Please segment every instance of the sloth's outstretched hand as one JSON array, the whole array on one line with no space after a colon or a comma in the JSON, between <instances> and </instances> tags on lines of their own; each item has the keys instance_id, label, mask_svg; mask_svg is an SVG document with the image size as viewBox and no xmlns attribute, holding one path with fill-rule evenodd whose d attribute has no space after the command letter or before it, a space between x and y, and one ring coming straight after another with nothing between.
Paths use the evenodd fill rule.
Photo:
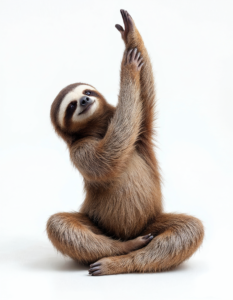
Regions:
<instances>
[{"instance_id":1,"label":"sloth's outstretched hand","mask_svg":"<svg viewBox=\"0 0 233 300\"><path fill-rule=\"evenodd\" d=\"M140 52L139 52L137 48L135 48L128 51L125 51L125 57L126 55L125 61L125 65L131 65L133 66L135 70L140 71L144 63L143 64L143 59Z\"/></svg>"},{"instance_id":2,"label":"sloth's outstretched hand","mask_svg":"<svg viewBox=\"0 0 233 300\"><path fill-rule=\"evenodd\" d=\"M129 13L125 10L121 9L120 11L122 16L125 28L124 30L123 27L121 25L117 24L115 26L121 34L122 38L127 45L127 39L130 34L134 32L135 26L133 20Z\"/></svg>"}]
</instances>

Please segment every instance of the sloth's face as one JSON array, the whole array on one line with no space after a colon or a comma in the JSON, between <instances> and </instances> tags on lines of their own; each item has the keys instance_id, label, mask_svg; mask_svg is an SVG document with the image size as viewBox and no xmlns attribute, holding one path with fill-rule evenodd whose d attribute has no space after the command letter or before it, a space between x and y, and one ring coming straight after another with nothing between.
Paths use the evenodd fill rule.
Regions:
<instances>
[{"instance_id":1,"label":"sloth's face","mask_svg":"<svg viewBox=\"0 0 233 300\"><path fill-rule=\"evenodd\" d=\"M98 93L92 86L81 84L83 85L79 85L72 90L67 93L63 99L60 105L58 113L58 121L62 129L63 128L72 128L81 123L88 121L95 112L96 112L99 105Z\"/></svg>"}]
</instances>

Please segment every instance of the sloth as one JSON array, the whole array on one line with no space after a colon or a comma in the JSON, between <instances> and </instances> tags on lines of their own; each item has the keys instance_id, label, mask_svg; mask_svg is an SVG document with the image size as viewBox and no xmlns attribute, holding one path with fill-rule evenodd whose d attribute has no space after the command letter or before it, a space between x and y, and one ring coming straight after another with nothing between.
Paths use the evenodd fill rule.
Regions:
<instances>
[{"instance_id":1,"label":"sloth","mask_svg":"<svg viewBox=\"0 0 233 300\"><path fill-rule=\"evenodd\" d=\"M90 264L89 273L93 276L138 272L156 272L168 270L177 266L187 259L196 251L203 241L204 231L202 223L199 219L185 214L167 213L163 210L160 169L154 151L154 131L155 107L156 103L154 81L151 62L141 36L135 25L134 21L127 11L121 10L124 26L116 25L125 44L125 49L121 63L120 84L120 89L117 107L110 105L99 91L91 85L82 83L71 84L60 91L51 106L51 120L56 132L66 143L68 147L71 161L83 176L85 191L85 199L79 211L70 213L65 212L52 215L47 222L47 231L49 239L58 251L81 263Z\"/></svg>"}]
</instances>

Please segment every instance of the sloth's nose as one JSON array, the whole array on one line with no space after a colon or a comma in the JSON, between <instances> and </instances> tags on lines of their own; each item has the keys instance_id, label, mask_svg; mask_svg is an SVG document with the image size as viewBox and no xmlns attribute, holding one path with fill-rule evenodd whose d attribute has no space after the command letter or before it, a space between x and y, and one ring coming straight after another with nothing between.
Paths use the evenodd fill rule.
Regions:
<instances>
[{"instance_id":1,"label":"sloth's nose","mask_svg":"<svg viewBox=\"0 0 233 300\"><path fill-rule=\"evenodd\" d=\"M91 102L91 99L89 97L85 96L81 98L80 101L80 105L84 107Z\"/></svg>"}]
</instances>

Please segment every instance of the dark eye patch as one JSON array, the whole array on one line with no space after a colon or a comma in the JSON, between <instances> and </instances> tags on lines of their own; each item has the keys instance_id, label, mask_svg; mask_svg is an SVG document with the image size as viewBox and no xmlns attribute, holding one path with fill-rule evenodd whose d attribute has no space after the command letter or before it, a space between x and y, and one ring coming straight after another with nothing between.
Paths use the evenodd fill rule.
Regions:
<instances>
[{"instance_id":1,"label":"dark eye patch","mask_svg":"<svg viewBox=\"0 0 233 300\"><path fill-rule=\"evenodd\" d=\"M68 108L72 110L73 109L76 107L77 103L78 102L74 101L70 103L68 107Z\"/></svg>"},{"instance_id":2,"label":"dark eye patch","mask_svg":"<svg viewBox=\"0 0 233 300\"><path fill-rule=\"evenodd\" d=\"M96 91L90 90L86 89L88 90L84 90L83 93L83 94L96 97L100 97L98 93Z\"/></svg>"},{"instance_id":3,"label":"dark eye patch","mask_svg":"<svg viewBox=\"0 0 233 300\"><path fill-rule=\"evenodd\" d=\"M77 105L77 101L72 101L68 106L66 110L65 119L67 120L71 118L73 114L76 109Z\"/></svg>"}]
</instances>

